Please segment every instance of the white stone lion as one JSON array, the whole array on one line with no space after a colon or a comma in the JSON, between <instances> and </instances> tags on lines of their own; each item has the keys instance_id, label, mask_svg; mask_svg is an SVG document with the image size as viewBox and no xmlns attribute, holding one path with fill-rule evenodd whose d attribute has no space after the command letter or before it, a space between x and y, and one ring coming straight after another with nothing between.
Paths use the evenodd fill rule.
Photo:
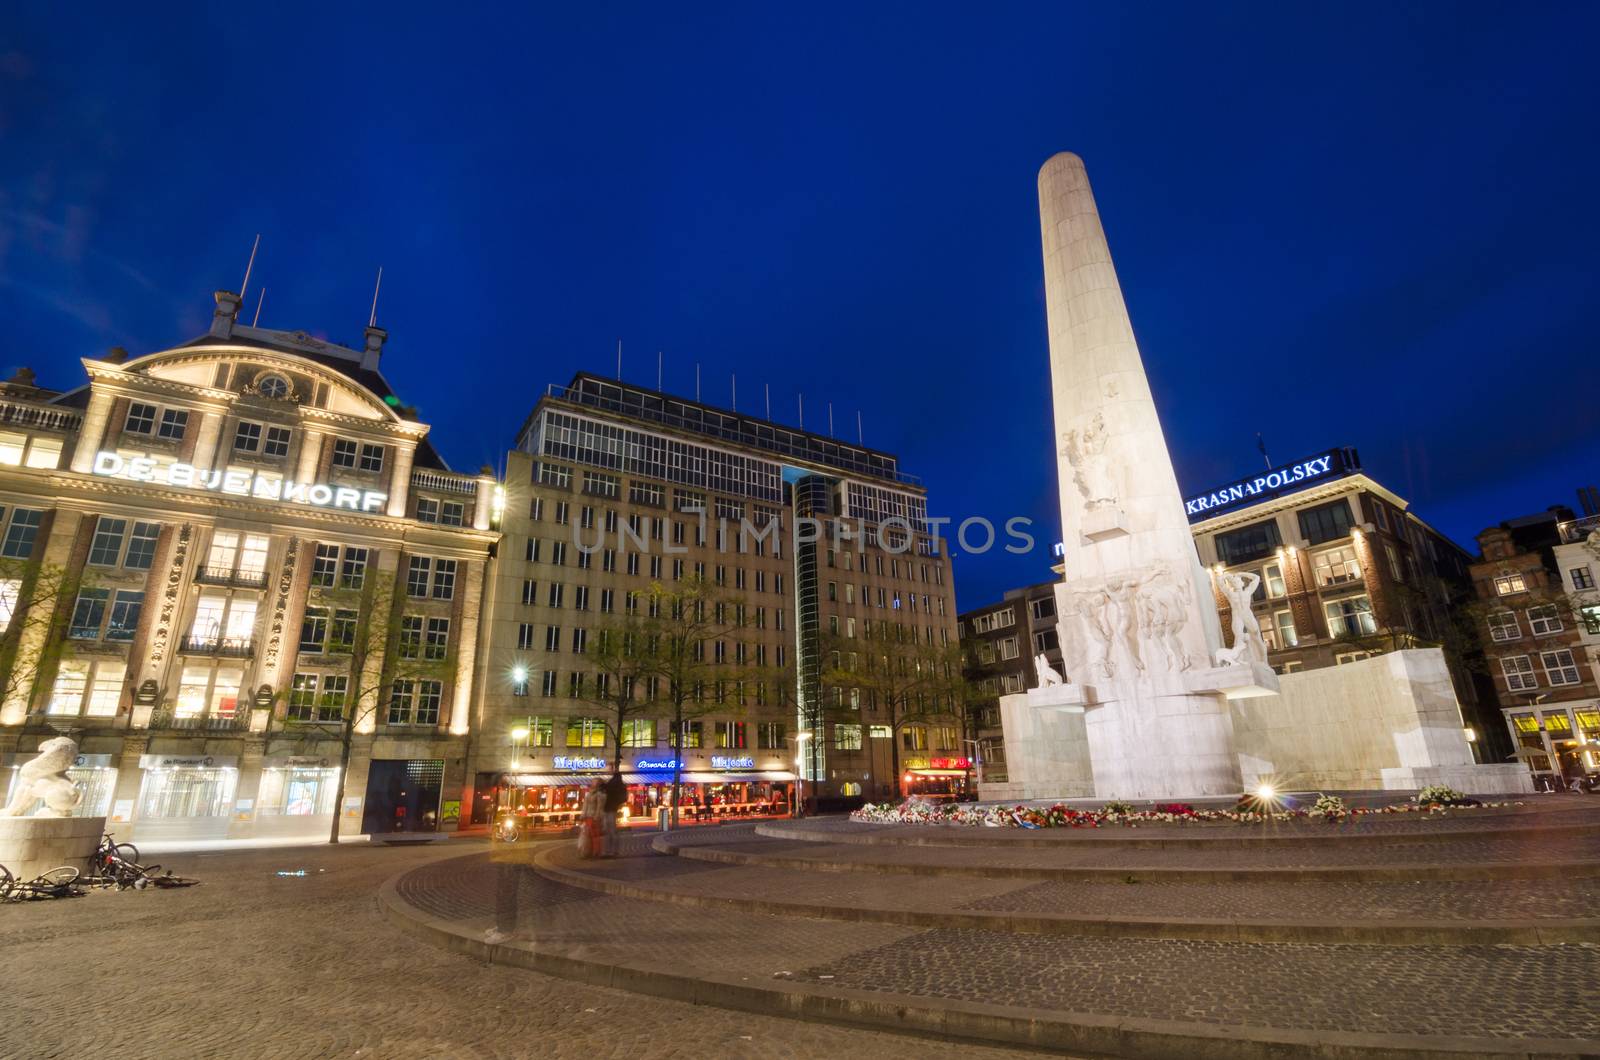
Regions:
<instances>
[{"instance_id":1,"label":"white stone lion","mask_svg":"<svg viewBox=\"0 0 1600 1060\"><path fill-rule=\"evenodd\" d=\"M41 743L37 757L22 765L8 805L0 808L0 816L19 817L36 800L44 801L44 809L36 816L49 817L69 817L82 799L82 791L65 775L77 758L78 746L71 738L57 737Z\"/></svg>"}]
</instances>

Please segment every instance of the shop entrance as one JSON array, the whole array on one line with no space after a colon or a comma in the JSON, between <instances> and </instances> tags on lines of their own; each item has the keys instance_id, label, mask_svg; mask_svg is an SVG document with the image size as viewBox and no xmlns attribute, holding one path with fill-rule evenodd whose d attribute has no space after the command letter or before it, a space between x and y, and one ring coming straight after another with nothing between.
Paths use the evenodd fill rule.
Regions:
<instances>
[{"instance_id":1,"label":"shop entrance","mask_svg":"<svg viewBox=\"0 0 1600 1060\"><path fill-rule=\"evenodd\" d=\"M430 831L437 830L444 764L442 760L373 760L370 764L361 831L366 834Z\"/></svg>"}]
</instances>

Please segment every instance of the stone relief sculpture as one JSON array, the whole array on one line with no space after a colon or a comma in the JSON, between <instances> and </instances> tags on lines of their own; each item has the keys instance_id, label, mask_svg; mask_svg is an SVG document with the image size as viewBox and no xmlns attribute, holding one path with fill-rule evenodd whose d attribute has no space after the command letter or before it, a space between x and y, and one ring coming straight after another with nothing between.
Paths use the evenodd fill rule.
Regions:
<instances>
[{"instance_id":1,"label":"stone relief sculpture","mask_svg":"<svg viewBox=\"0 0 1600 1060\"><path fill-rule=\"evenodd\" d=\"M1068 430L1065 434L1060 454L1068 460L1072 468L1074 481L1083 499L1086 510L1114 507L1117 503L1110 476L1109 457L1105 450L1108 438L1101 413L1097 412L1080 428Z\"/></svg>"},{"instance_id":2,"label":"stone relief sculpture","mask_svg":"<svg viewBox=\"0 0 1600 1060\"><path fill-rule=\"evenodd\" d=\"M1061 674L1054 669L1045 653L1038 653L1034 659L1037 678L1036 688L1043 688L1062 685L1065 683Z\"/></svg>"},{"instance_id":3,"label":"stone relief sculpture","mask_svg":"<svg viewBox=\"0 0 1600 1060\"><path fill-rule=\"evenodd\" d=\"M1108 678L1135 676L1145 669L1139 634L1139 594L1143 575L1135 572L1109 575L1074 595L1079 611L1084 616L1089 635L1087 639L1092 650L1090 669Z\"/></svg>"},{"instance_id":4,"label":"stone relief sculpture","mask_svg":"<svg viewBox=\"0 0 1600 1060\"><path fill-rule=\"evenodd\" d=\"M1252 597L1260 582L1260 576L1252 572L1232 573L1218 574L1218 585L1230 605L1233 642L1232 648L1218 650L1218 665L1248 661L1265 663L1267 659L1265 645L1258 622L1251 607Z\"/></svg>"},{"instance_id":5,"label":"stone relief sculpture","mask_svg":"<svg viewBox=\"0 0 1600 1060\"><path fill-rule=\"evenodd\" d=\"M66 775L78 756L77 742L65 737L56 737L41 743L37 757L21 766L8 804L0 809L0 816L19 817L36 800L42 800L45 807L35 816L69 818L82 800L82 792Z\"/></svg>"},{"instance_id":6,"label":"stone relief sculpture","mask_svg":"<svg viewBox=\"0 0 1600 1060\"><path fill-rule=\"evenodd\" d=\"M1143 642L1148 652L1152 646L1160 648L1164 655L1168 673L1190 669L1191 661L1182 644L1181 634L1189 618L1191 592L1189 580L1175 575L1163 565L1145 576L1143 590L1139 597L1139 618Z\"/></svg>"}]
</instances>

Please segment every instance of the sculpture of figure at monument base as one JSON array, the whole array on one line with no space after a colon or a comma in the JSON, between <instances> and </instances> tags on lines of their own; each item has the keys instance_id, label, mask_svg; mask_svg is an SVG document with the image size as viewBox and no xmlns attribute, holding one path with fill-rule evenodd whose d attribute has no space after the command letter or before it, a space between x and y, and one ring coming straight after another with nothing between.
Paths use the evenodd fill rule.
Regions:
<instances>
[{"instance_id":1,"label":"sculpture of figure at monument base","mask_svg":"<svg viewBox=\"0 0 1600 1060\"><path fill-rule=\"evenodd\" d=\"M1255 591L1260 584L1260 576L1253 572L1226 572L1218 575L1218 585L1230 605L1233 649L1227 649L1229 662L1250 661L1266 663L1267 652L1259 624L1252 610L1252 599ZM1223 658L1223 651L1218 651L1219 663Z\"/></svg>"},{"instance_id":2,"label":"sculpture of figure at monument base","mask_svg":"<svg viewBox=\"0 0 1600 1060\"><path fill-rule=\"evenodd\" d=\"M37 757L21 766L8 804L0 809L0 817L20 817L35 800L42 800L45 806L35 817L70 817L81 801L83 793L66 774L77 758L78 748L76 742L67 737L56 737L41 743Z\"/></svg>"},{"instance_id":3,"label":"sculpture of figure at monument base","mask_svg":"<svg viewBox=\"0 0 1600 1060\"><path fill-rule=\"evenodd\" d=\"M1035 667L1037 675L1037 683L1034 688L1044 688L1064 685L1063 676L1054 669L1045 653L1038 653L1035 659Z\"/></svg>"}]
</instances>

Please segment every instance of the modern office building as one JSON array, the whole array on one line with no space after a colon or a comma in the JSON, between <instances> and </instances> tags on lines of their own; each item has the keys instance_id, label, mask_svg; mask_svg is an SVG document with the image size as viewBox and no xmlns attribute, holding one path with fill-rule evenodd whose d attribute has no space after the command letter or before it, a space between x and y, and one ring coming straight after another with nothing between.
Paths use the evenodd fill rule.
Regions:
<instances>
[{"instance_id":1,"label":"modern office building","mask_svg":"<svg viewBox=\"0 0 1600 1060\"><path fill-rule=\"evenodd\" d=\"M86 382L66 390L45 389L25 369L0 388L0 668L0 794L41 741L65 733L79 742L83 815L106 815L119 839L206 839L328 834L336 812L344 832L450 827L460 808L477 652L477 620L493 542L493 476L454 474L429 444L429 430L387 385L380 367L387 332L368 326L363 349L341 347L304 333L241 326L238 295L218 291L211 331L179 346L131 358L121 350L83 362ZM336 805L345 716L355 719L343 801Z\"/></svg>"},{"instance_id":2,"label":"modern office building","mask_svg":"<svg viewBox=\"0 0 1600 1060\"><path fill-rule=\"evenodd\" d=\"M1553 787L1600 772L1600 672L1595 655L1600 646L1600 598L1594 590L1600 575L1600 541L1589 540L1600 525L1600 515L1578 516L1562 505L1543 512L1507 521L1483 531L1478 538L1483 556L1470 568L1480 604L1475 613L1507 731L1541 787Z\"/></svg>"},{"instance_id":3,"label":"modern office building","mask_svg":"<svg viewBox=\"0 0 1600 1060\"><path fill-rule=\"evenodd\" d=\"M955 613L948 557L928 531L925 492L891 454L700 403L582 373L547 390L527 419L507 463L502 545L485 611L490 630L471 763L474 822L488 822L499 805L514 805L538 821L570 814L584 782L610 771L620 734L608 732L604 702L609 689L591 660L598 636L647 604L653 583L670 591L698 579L728 605L732 629L705 649L728 677L710 682L681 739L688 798L738 813L790 798L801 775L809 798L871 797L898 787L890 739L903 741L902 767L947 741L941 725L892 726L886 712L827 678L845 664L830 653L890 632L935 645L954 642ZM638 696L659 705L629 720L619 739L634 815L663 806L672 780L671 720L659 688L644 687ZM808 517L828 526L817 540L800 529ZM834 538L835 516L852 536ZM807 710L825 696L827 711Z\"/></svg>"},{"instance_id":4,"label":"modern office building","mask_svg":"<svg viewBox=\"0 0 1600 1060\"><path fill-rule=\"evenodd\" d=\"M1045 582L1006 592L1001 602L965 612L959 616L959 632L968 678L983 695L973 713L984 782L1004 782L1008 779L998 697L1023 691L1039 684L1035 658L1043 653L1058 674L1065 671L1058 635L1054 582Z\"/></svg>"}]
</instances>

